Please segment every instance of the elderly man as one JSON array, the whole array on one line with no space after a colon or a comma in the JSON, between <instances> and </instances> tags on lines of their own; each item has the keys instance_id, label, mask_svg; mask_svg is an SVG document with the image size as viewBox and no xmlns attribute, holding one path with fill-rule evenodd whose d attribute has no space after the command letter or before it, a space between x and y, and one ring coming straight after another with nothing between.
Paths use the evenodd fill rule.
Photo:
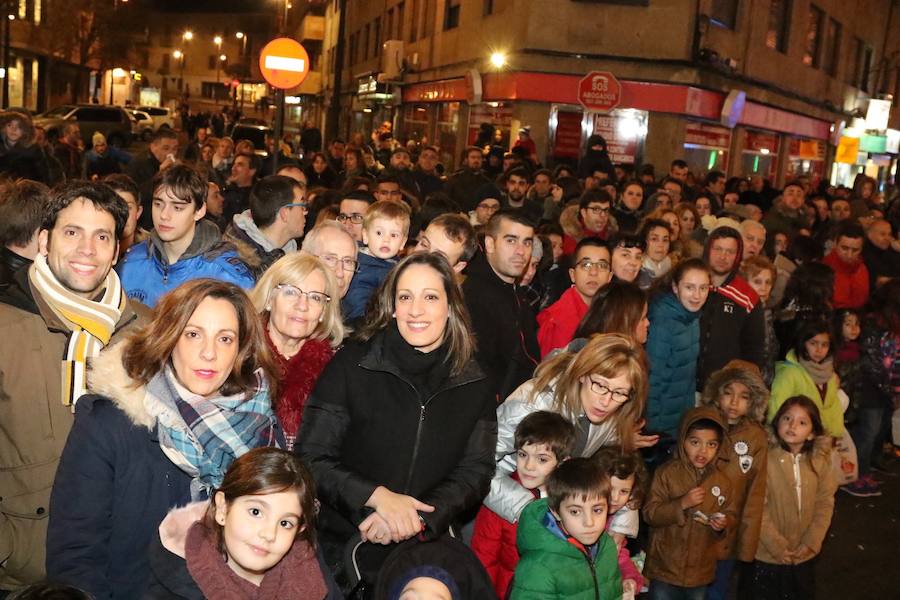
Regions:
<instances>
[{"instance_id":1,"label":"elderly man","mask_svg":"<svg viewBox=\"0 0 900 600\"><path fill-rule=\"evenodd\" d=\"M890 279L900 277L900 253L896 250L898 243L892 232L890 223L882 218L872 222L866 230L866 238L862 252L863 260L869 272L871 290Z\"/></svg>"},{"instance_id":2,"label":"elderly man","mask_svg":"<svg viewBox=\"0 0 900 600\"><path fill-rule=\"evenodd\" d=\"M756 221L748 219L740 223L740 231L743 242L743 259L759 255L762 251L766 241L766 228L760 223Z\"/></svg>"},{"instance_id":3,"label":"elderly man","mask_svg":"<svg viewBox=\"0 0 900 600\"><path fill-rule=\"evenodd\" d=\"M335 221L326 221L321 223L308 232L304 238L301 250L318 257L331 269L337 280L341 299L345 296L358 267L356 242L342 225Z\"/></svg>"}]
</instances>

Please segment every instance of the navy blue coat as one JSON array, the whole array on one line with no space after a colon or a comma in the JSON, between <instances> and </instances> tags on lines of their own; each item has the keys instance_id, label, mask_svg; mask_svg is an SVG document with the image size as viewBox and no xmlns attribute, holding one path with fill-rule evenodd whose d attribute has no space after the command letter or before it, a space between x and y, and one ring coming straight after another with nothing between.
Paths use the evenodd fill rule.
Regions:
<instances>
[{"instance_id":1,"label":"navy blue coat","mask_svg":"<svg viewBox=\"0 0 900 600\"><path fill-rule=\"evenodd\" d=\"M359 271L353 277L346 296L342 300L342 309L346 320L358 319L365 316L368 303L371 297L386 278L390 271L397 262L393 259L383 259L362 252L358 253Z\"/></svg>"},{"instance_id":2,"label":"navy blue coat","mask_svg":"<svg viewBox=\"0 0 900 600\"><path fill-rule=\"evenodd\" d=\"M667 433L677 439L678 424L683 413L695 405L696 374L697 362L700 350L700 311L690 313L670 290L652 301L648 313L650 328L646 349L650 365L650 372L647 417L648 430Z\"/></svg>"},{"instance_id":3,"label":"navy blue coat","mask_svg":"<svg viewBox=\"0 0 900 600\"><path fill-rule=\"evenodd\" d=\"M142 407L143 387L137 391L117 393L115 398L99 395L86 395L77 401L74 424L63 451L51 496L46 566L48 579L73 585L85 590L98 600L133 600L142 597L150 581L149 548L160 523L170 509L190 502L190 477L174 465L161 450L154 430L147 427L153 421ZM121 382L109 381L105 385L122 389Z\"/></svg>"}]
</instances>

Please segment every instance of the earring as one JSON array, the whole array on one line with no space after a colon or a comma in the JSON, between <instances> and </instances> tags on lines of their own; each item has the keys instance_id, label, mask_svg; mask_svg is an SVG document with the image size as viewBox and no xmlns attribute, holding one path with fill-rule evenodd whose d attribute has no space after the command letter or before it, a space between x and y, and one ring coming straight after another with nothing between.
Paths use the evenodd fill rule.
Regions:
<instances>
[{"instance_id":1,"label":"earring","mask_svg":"<svg viewBox=\"0 0 900 600\"><path fill-rule=\"evenodd\" d=\"M396 319L396 312L395 312L391 314L392 318Z\"/></svg>"},{"instance_id":2,"label":"earring","mask_svg":"<svg viewBox=\"0 0 900 600\"><path fill-rule=\"evenodd\" d=\"M266 304L265 309L267 312L271 312L271 305Z\"/></svg>"}]
</instances>

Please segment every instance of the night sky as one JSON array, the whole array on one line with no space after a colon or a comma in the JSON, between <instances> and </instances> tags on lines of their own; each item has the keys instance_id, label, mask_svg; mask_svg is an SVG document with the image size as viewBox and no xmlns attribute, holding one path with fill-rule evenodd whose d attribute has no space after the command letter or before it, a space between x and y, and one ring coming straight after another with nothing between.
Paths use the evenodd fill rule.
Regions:
<instances>
[{"instance_id":1,"label":"night sky","mask_svg":"<svg viewBox=\"0 0 900 600\"><path fill-rule=\"evenodd\" d=\"M149 3L156 9L172 12L240 12L274 10L284 0L153 0ZM148 0L137 0L144 4L148 4Z\"/></svg>"}]
</instances>

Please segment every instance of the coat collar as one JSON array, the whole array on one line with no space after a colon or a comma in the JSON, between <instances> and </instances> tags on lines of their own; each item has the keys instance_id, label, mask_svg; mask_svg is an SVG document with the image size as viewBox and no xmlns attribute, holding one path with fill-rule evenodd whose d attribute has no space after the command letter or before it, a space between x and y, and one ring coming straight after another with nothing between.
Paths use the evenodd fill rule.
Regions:
<instances>
[{"instance_id":1,"label":"coat collar","mask_svg":"<svg viewBox=\"0 0 900 600\"><path fill-rule=\"evenodd\" d=\"M88 389L90 393L104 396L114 403L119 409L123 411L134 424L151 429L155 426L155 419L147 410L144 403L146 392L145 385L132 379L126 372L122 362L125 345L129 342L123 341L108 347L97 357L90 361L88 373Z\"/></svg>"}]
</instances>

